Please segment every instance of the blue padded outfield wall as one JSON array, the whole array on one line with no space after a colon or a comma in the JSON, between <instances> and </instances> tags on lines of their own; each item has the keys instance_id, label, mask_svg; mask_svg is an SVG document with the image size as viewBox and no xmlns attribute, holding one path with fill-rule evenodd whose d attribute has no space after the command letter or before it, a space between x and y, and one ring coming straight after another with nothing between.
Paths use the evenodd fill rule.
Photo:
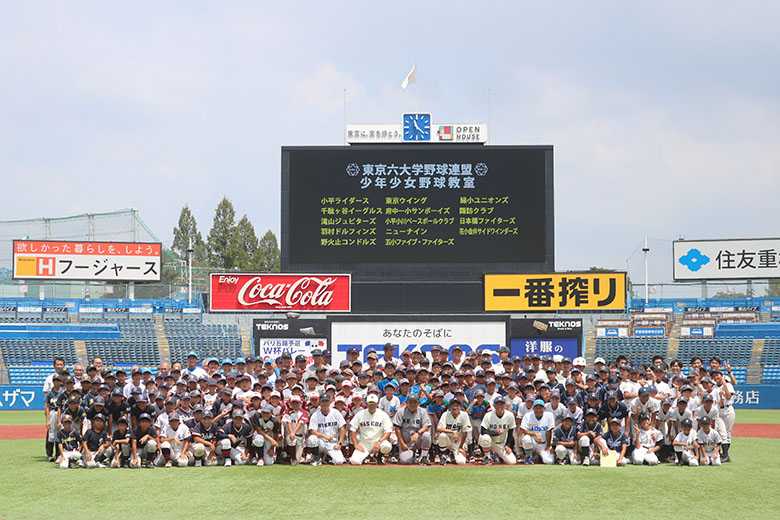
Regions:
<instances>
[{"instance_id":1,"label":"blue padded outfield wall","mask_svg":"<svg viewBox=\"0 0 780 520\"><path fill-rule=\"evenodd\" d=\"M780 385L737 385L735 389L736 393L735 409L780 409ZM43 410L43 393L40 386L11 385L0 385L0 411L21 410Z\"/></svg>"}]
</instances>

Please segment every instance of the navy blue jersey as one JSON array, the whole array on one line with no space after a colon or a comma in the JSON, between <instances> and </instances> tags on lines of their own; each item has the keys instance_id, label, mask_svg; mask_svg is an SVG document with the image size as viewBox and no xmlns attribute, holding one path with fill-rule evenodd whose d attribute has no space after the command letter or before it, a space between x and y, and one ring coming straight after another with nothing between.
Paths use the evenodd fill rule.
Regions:
<instances>
[{"instance_id":1,"label":"navy blue jersey","mask_svg":"<svg viewBox=\"0 0 780 520\"><path fill-rule=\"evenodd\" d=\"M578 430L581 433L594 432L596 436L602 436L603 432L602 424L597 421L591 426L589 426L586 420L583 420L581 424L579 425Z\"/></svg>"},{"instance_id":2,"label":"navy blue jersey","mask_svg":"<svg viewBox=\"0 0 780 520\"><path fill-rule=\"evenodd\" d=\"M208 429L201 421L192 427L192 433L193 439L201 439L210 443L214 443L225 438L225 435L216 423L213 422Z\"/></svg>"},{"instance_id":3,"label":"navy blue jersey","mask_svg":"<svg viewBox=\"0 0 780 520\"><path fill-rule=\"evenodd\" d=\"M79 432L72 428L68 432L61 428L57 433L56 438L56 442L62 445L63 450L72 451L78 451L82 442L82 438Z\"/></svg>"},{"instance_id":4,"label":"navy blue jersey","mask_svg":"<svg viewBox=\"0 0 780 520\"><path fill-rule=\"evenodd\" d=\"M613 435L611 431L609 431L602 437L606 444L609 450L614 450L620 452L623 446L630 444L629 440L626 436L621 430L617 435Z\"/></svg>"},{"instance_id":5,"label":"navy blue jersey","mask_svg":"<svg viewBox=\"0 0 780 520\"><path fill-rule=\"evenodd\" d=\"M107 430L104 428L100 433L93 429L90 429L84 434L83 439L86 443L89 451L93 452L98 450L100 446L107 442L109 438Z\"/></svg>"},{"instance_id":6,"label":"navy blue jersey","mask_svg":"<svg viewBox=\"0 0 780 520\"><path fill-rule=\"evenodd\" d=\"M600 420L615 418L622 419L626 418L628 415L628 411L626 406L622 401L618 401L615 408L611 408L607 401L602 405L598 411L598 416Z\"/></svg>"},{"instance_id":7,"label":"navy blue jersey","mask_svg":"<svg viewBox=\"0 0 780 520\"><path fill-rule=\"evenodd\" d=\"M577 439L576 438L577 428L573 426L567 430L562 427L564 426L560 426L553 431L552 444L556 445L561 442L569 442Z\"/></svg>"},{"instance_id":8,"label":"navy blue jersey","mask_svg":"<svg viewBox=\"0 0 780 520\"><path fill-rule=\"evenodd\" d=\"M50 412L59 409L60 398L64 393L64 389L60 388L59 390L54 390L52 387L46 394L44 398L45 402L49 405Z\"/></svg>"},{"instance_id":9,"label":"navy blue jersey","mask_svg":"<svg viewBox=\"0 0 780 520\"><path fill-rule=\"evenodd\" d=\"M232 435L236 437L236 442L231 442L232 447L238 447L253 434L253 430L249 423L243 421L237 429L232 420L224 425L221 430L225 437Z\"/></svg>"}]
</instances>

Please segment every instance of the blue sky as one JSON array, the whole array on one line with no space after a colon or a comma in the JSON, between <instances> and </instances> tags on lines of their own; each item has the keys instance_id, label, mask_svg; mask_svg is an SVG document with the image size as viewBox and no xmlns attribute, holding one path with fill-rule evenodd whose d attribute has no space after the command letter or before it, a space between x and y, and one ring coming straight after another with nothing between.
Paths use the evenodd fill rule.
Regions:
<instances>
[{"instance_id":1,"label":"blue sky","mask_svg":"<svg viewBox=\"0 0 780 520\"><path fill-rule=\"evenodd\" d=\"M622 267L645 235L657 239L655 281L669 277L671 239L777 236L780 187L780 4L765 2L484 2L280 2L132 2L5 2L0 20L0 173L4 194L0 220L65 215L135 207L163 242L169 242L181 207L189 203L205 236L218 201L227 194L240 214L247 213L259 231L279 229L279 167L281 146L343 143L343 89L347 89L348 122L395 122L414 105L414 92L401 93L400 81L417 60L420 107L442 121L487 121L487 88L492 92L491 138L494 144L551 144L555 146L557 268Z\"/></svg>"}]
</instances>

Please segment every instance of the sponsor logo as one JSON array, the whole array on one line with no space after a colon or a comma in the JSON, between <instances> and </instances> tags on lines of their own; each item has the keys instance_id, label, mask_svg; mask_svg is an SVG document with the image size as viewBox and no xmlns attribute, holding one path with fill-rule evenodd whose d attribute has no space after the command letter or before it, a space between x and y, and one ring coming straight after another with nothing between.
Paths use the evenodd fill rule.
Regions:
<instances>
[{"instance_id":1,"label":"sponsor logo","mask_svg":"<svg viewBox=\"0 0 780 520\"><path fill-rule=\"evenodd\" d=\"M328 289L337 279L330 277L325 278L309 277L303 277L291 284L262 284L262 277L258 276L249 280L239 291L238 300L241 305L250 306L261 304L266 304L276 307L292 307L298 305L327 307L333 301L333 291Z\"/></svg>"},{"instance_id":2,"label":"sponsor logo","mask_svg":"<svg viewBox=\"0 0 780 520\"><path fill-rule=\"evenodd\" d=\"M679 263L691 271L695 273L710 262L710 258L706 255L696 248L692 248L684 255L678 259Z\"/></svg>"}]
</instances>

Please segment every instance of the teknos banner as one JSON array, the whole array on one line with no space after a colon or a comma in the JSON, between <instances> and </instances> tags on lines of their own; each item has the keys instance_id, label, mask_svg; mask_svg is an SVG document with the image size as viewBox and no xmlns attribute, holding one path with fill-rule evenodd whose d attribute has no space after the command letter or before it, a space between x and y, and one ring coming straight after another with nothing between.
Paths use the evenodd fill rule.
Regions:
<instances>
[{"instance_id":1,"label":"teknos banner","mask_svg":"<svg viewBox=\"0 0 780 520\"><path fill-rule=\"evenodd\" d=\"M507 321L445 321L440 318L433 318L429 321L388 321L380 318L376 321L332 321L331 328L332 364L337 367L339 362L346 359L346 351L351 347L357 347L361 352L361 359L365 359L365 354L369 348L374 348L381 357L385 343L392 343L395 347L395 357L399 357L401 353L419 347L426 353L437 345L449 351L456 345L460 346L465 353L481 348L495 351L506 344Z\"/></svg>"},{"instance_id":2,"label":"teknos banner","mask_svg":"<svg viewBox=\"0 0 780 520\"><path fill-rule=\"evenodd\" d=\"M211 273L210 278L210 311L215 312L265 312L282 311L349 312L351 308L351 276L347 274L288 274L266 273Z\"/></svg>"},{"instance_id":3,"label":"teknos banner","mask_svg":"<svg viewBox=\"0 0 780 520\"><path fill-rule=\"evenodd\" d=\"M674 241L673 249L674 280L681 280L763 279L780 278L780 238L765 239L698 240Z\"/></svg>"}]
</instances>

